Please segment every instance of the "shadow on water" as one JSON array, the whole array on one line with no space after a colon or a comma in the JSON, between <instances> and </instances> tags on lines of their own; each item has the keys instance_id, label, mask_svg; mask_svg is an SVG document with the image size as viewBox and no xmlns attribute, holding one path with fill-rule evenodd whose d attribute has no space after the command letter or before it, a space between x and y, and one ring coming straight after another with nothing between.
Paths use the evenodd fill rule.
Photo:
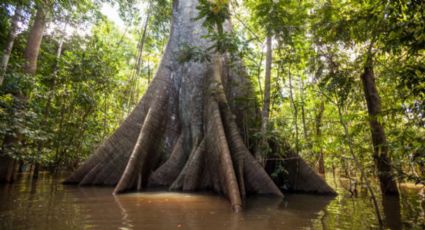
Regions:
<instances>
[{"instance_id":1,"label":"shadow on water","mask_svg":"<svg viewBox=\"0 0 425 230\"><path fill-rule=\"evenodd\" d=\"M264 196L254 196L249 198L245 204L245 210L237 215L232 212L226 199L210 193L199 193L195 194L151 191L112 196L112 188L102 187L89 187L63 186L57 178L42 174L37 182L32 181L30 177L23 176L18 183L11 185L0 185L0 229L200 229L204 230L215 229L328 229L364 229L377 228L373 208L368 197L351 198L343 194L334 198L301 194L288 194L284 199ZM423 205L414 191L409 190L403 193L400 200L393 197L382 200L382 206L386 219L386 228L393 229L422 229L423 225L417 224L423 221Z\"/></svg>"},{"instance_id":2,"label":"shadow on water","mask_svg":"<svg viewBox=\"0 0 425 230\"><path fill-rule=\"evenodd\" d=\"M281 198L266 196L260 196L250 197L245 204L245 209L242 213L236 214L231 211L227 200L210 193L196 194L165 192L145 192L118 196L114 197L122 215L123 227L130 228L137 226L141 226L154 229L166 229L184 227L191 229L216 229L220 228L229 229L274 229L285 228L289 229L307 227L311 226L310 219L317 218L318 214L330 201L328 197L300 196L289 195L287 199L282 200Z\"/></svg>"}]
</instances>

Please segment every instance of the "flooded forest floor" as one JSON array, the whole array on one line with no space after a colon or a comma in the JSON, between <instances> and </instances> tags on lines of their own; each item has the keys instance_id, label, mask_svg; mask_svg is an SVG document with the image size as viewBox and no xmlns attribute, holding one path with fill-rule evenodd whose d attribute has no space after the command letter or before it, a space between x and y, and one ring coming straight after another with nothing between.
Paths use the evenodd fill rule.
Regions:
<instances>
[{"instance_id":1,"label":"flooded forest floor","mask_svg":"<svg viewBox=\"0 0 425 230\"><path fill-rule=\"evenodd\" d=\"M63 176L54 177L44 172L37 181L33 181L29 175L22 174L16 184L0 185L0 229L156 229L279 229L379 229L371 200L361 188L355 198L344 188L343 180L333 180L329 178L329 183L338 191L339 195L335 197L320 196L304 194L286 194L284 199L262 196L249 197L245 205L245 209L242 213L236 214L232 212L227 200L220 196L209 193L180 193L164 191L149 191L141 193L134 193L112 196L112 187L83 187L62 185ZM400 184L401 193L400 200L395 197L379 198L380 207L385 218L385 229L425 229L425 202L423 197L419 195L420 187L407 184Z\"/></svg>"}]
</instances>

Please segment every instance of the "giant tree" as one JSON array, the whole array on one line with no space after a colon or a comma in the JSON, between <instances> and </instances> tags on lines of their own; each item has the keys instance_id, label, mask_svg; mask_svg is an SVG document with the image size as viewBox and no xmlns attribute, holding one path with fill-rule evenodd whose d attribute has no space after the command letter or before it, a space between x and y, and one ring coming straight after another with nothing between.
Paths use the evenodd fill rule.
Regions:
<instances>
[{"instance_id":1,"label":"giant tree","mask_svg":"<svg viewBox=\"0 0 425 230\"><path fill-rule=\"evenodd\" d=\"M224 194L229 198L233 210L237 211L241 210L243 200L248 193L274 194L282 197L281 192L250 152L241 137L247 133L241 132L240 127L254 125L249 121L258 118L258 111L250 82L239 59L223 50L223 41L232 28L226 19L229 15L226 1L187 0L183 1L175 0L173 6L171 34L160 65L155 76L146 93L133 111L112 136L107 139L86 162L67 179L65 183L77 183L81 185L108 185L115 186L114 194L130 190L141 190L149 186L162 185L174 190L190 190L209 189ZM295 169L293 177L297 177L300 184L309 183L305 190L328 193L334 193L332 189L305 164L298 164L299 168ZM218 33L210 36L211 31Z\"/></svg>"}]
</instances>

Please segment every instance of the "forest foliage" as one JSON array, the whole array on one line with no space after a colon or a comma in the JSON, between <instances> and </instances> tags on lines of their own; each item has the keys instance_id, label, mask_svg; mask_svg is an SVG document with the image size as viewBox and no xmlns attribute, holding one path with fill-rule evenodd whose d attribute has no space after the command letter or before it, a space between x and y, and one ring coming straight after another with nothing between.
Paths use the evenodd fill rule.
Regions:
<instances>
[{"instance_id":1,"label":"forest foliage","mask_svg":"<svg viewBox=\"0 0 425 230\"><path fill-rule=\"evenodd\" d=\"M213 45L207 51L188 45L181 49L180 60L210 61L209 54L213 52L229 52L244 61L248 76L255 87L258 102L262 104L264 87L265 40L268 35L272 37L273 59L271 73L271 98L270 121L265 133L256 131L255 140L266 138L283 151L288 147L280 142L288 143L314 167L319 167L322 155L326 172L339 169L340 173L349 177L356 174L358 169L350 152L344 126L346 125L355 155L369 174L375 174L372 144L367 106L360 77L369 58L373 60L375 79L381 102L381 112L377 118L384 126L393 168L398 179L425 184L425 3L419 0L392 1L370 0L302 0L243 0L213 1L201 0L198 8L200 15L192 20L203 20L210 33L205 39L211 39ZM0 73L4 79L0 89L0 143L9 135L21 135L20 141L1 150L26 165L40 164L46 169L52 171L73 169L90 155L96 147L115 130L137 103L150 83L161 58L170 30L172 2L168 0L136 0L130 1L114 0L56 1L50 0L4 1L0 2L0 56L4 53L16 9L23 9L18 24L19 28L7 68ZM36 10L41 7L47 12L47 28L44 32L35 76L23 73L25 47ZM120 23L105 12L105 8L113 8L120 18ZM231 18L233 33L223 29L225 20ZM265 156L273 156L271 147L261 150ZM19 92L24 92L25 98L15 97ZM286 172L277 170L272 177Z\"/></svg>"}]
</instances>

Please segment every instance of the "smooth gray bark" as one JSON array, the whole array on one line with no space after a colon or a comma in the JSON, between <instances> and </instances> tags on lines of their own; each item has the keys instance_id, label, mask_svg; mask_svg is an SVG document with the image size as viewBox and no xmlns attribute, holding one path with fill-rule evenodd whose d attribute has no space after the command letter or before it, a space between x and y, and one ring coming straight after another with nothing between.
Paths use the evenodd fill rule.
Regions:
<instances>
[{"instance_id":1,"label":"smooth gray bark","mask_svg":"<svg viewBox=\"0 0 425 230\"><path fill-rule=\"evenodd\" d=\"M267 158L266 154L269 147L268 146L266 135L269 121L270 103L270 88L272 60L272 37L267 35L266 42L266 59L264 87L263 105L261 115L261 137L258 148L256 152L256 158L264 167L265 163L265 159Z\"/></svg>"},{"instance_id":2,"label":"smooth gray bark","mask_svg":"<svg viewBox=\"0 0 425 230\"><path fill-rule=\"evenodd\" d=\"M13 16L11 19L11 25L6 45L3 51L3 54L0 65L0 87L3 83L4 77L5 72L6 73L10 57L14 44L14 42L18 34L19 28L18 24L21 19L22 9L21 5L17 5Z\"/></svg>"},{"instance_id":3,"label":"smooth gray bark","mask_svg":"<svg viewBox=\"0 0 425 230\"><path fill-rule=\"evenodd\" d=\"M156 74L146 93L136 107L111 137L106 140L85 163L78 168L65 182L83 185L108 185L115 186L115 193L145 188L151 186L165 186L173 190L211 190L224 195L228 198L234 211L241 211L245 195L253 193L283 195L259 163L250 152L243 137L254 125L250 121L258 118L258 110L252 88L242 64L239 59L230 60L231 54L211 53L211 61L199 62L192 60L180 61L185 43L206 50L213 44L204 37L208 32L202 25L202 21L192 20L198 16L197 0L173 1L173 18L170 37L161 62Z\"/></svg>"}]
</instances>

